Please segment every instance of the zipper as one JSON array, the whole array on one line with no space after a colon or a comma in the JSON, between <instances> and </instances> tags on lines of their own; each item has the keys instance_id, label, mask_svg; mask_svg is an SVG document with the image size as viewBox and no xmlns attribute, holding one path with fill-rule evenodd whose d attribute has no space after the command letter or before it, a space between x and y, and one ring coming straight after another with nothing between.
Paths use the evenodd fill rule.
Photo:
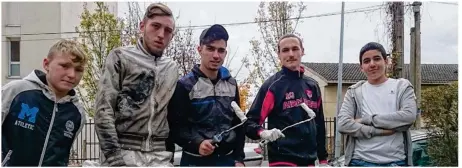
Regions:
<instances>
[{"instance_id":1,"label":"zipper","mask_svg":"<svg viewBox=\"0 0 462 168\"><path fill-rule=\"evenodd\" d=\"M10 160L11 155L13 151L11 150L10 149L4 159L4 160L1 164L2 167L5 167L6 163Z\"/></svg>"},{"instance_id":2,"label":"zipper","mask_svg":"<svg viewBox=\"0 0 462 168\"><path fill-rule=\"evenodd\" d=\"M146 143L145 150L148 151L149 151L151 137L152 135L152 121L154 114L155 110L156 112L156 107L157 103L155 98L155 94L153 92L155 92L155 90L157 83L156 79L157 77L157 73L156 75L157 69L156 71L157 65L156 57L154 60L155 60L156 67L154 69L154 82L152 93L151 91L151 102L153 102L152 111L151 109L150 116L148 122L148 137L146 139Z\"/></svg>"},{"instance_id":3,"label":"zipper","mask_svg":"<svg viewBox=\"0 0 462 168\"><path fill-rule=\"evenodd\" d=\"M152 133L152 120L154 115L155 107L156 109L155 105L157 104L154 97L154 94L152 94L151 97L151 102L154 102L154 104L150 113L150 116L148 122L148 136L146 140L146 150L149 150L149 146Z\"/></svg>"},{"instance_id":4,"label":"zipper","mask_svg":"<svg viewBox=\"0 0 462 168\"><path fill-rule=\"evenodd\" d=\"M216 98L216 88L215 84L211 83L213 84L214 98L215 100Z\"/></svg>"},{"instance_id":5,"label":"zipper","mask_svg":"<svg viewBox=\"0 0 462 168\"><path fill-rule=\"evenodd\" d=\"M42 166L43 161L47 146L49 138L53 125L55 117L55 114L58 109L57 105L57 101L55 101L54 106L52 113L52 117L50 123L46 137L42 151L39 163L38 165L39 167Z\"/></svg>"}]
</instances>

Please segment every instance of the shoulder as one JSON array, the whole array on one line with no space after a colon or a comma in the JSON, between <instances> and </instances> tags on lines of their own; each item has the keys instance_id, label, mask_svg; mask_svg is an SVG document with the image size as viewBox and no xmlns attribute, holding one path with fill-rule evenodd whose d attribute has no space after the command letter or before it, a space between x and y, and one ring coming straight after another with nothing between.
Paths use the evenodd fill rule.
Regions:
<instances>
[{"instance_id":1,"label":"shoulder","mask_svg":"<svg viewBox=\"0 0 462 168\"><path fill-rule=\"evenodd\" d=\"M193 86L197 83L198 79L198 78L194 73L194 71L193 73L192 71L188 73L184 76L179 79L177 83L177 87L182 87L186 89L187 90L191 90Z\"/></svg>"},{"instance_id":2,"label":"shoulder","mask_svg":"<svg viewBox=\"0 0 462 168\"><path fill-rule=\"evenodd\" d=\"M6 84L2 87L2 96L10 97L14 97L18 94L25 91L32 90L40 90L40 87L32 82L27 80L21 79L19 80L15 80L10 82Z\"/></svg>"},{"instance_id":3,"label":"shoulder","mask_svg":"<svg viewBox=\"0 0 462 168\"><path fill-rule=\"evenodd\" d=\"M350 89L354 89L358 88L363 85L366 81L367 80L362 80L360 81L359 81L356 83L348 87L349 91Z\"/></svg>"},{"instance_id":4,"label":"shoulder","mask_svg":"<svg viewBox=\"0 0 462 168\"><path fill-rule=\"evenodd\" d=\"M391 80L395 80L398 86L403 87L412 86L411 82L407 79L403 78L399 78L397 79L393 79Z\"/></svg>"},{"instance_id":5,"label":"shoulder","mask_svg":"<svg viewBox=\"0 0 462 168\"><path fill-rule=\"evenodd\" d=\"M263 83L261 87L262 88L266 89L270 89L274 87L276 83L279 83L277 82L282 81L283 75L279 72L271 76L266 80Z\"/></svg>"},{"instance_id":6,"label":"shoulder","mask_svg":"<svg viewBox=\"0 0 462 168\"><path fill-rule=\"evenodd\" d=\"M237 86L237 80L235 78L231 77L227 80L230 84L235 85Z\"/></svg>"},{"instance_id":7,"label":"shoulder","mask_svg":"<svg viewBox=\"0 0 462 168\"><path fill-rule=\"evenodd\" d=\"M308 84L313 85L319 86L319 84L314 78L304 75L303 74L303 78Z\"/></svg>"}]
</instances>

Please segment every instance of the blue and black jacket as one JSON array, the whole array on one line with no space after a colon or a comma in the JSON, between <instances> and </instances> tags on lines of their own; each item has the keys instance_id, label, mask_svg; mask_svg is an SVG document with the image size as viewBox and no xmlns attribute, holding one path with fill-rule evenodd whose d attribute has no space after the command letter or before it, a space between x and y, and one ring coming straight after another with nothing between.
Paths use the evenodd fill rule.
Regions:
<instances>
[{"instance_id":1,"label":"blue and black jacket","mask_svg":"<svg viewBox=\"0 0 462 168\"><path fill-rule=\"evenodd\" d=\"M199 65L195 65L192 71L178 81L175 92L169 104L168 111L168 120L170 128L170 135L169 139L183 148L184 152L199 156L199 147L202 141L207 139L211 139L214 135L226 130L240 123L239 119L235 114L230 102L234 101L239 105L239 94L236 80L232 78L229 72L225 67L220 67L217 80L211 80L204 75L199 69ZM244 128L241 126L223 135L223 141L217 145L220 146L215 149L213 154L225 155L229 154L237 161L242 162L245 156L243 151L245 140Z\"/></svg>"},{"instance_id":2,"label":"blue and black jacket","mask_svg":"<svg viewBox=\"0 0 462 168\"><path fill-rule=\"evenodd\" d=\"M264 129L262 126L268 117L268 129L276 128L281 130L286 127L309 118L307 113L298 105L303 102L316 113L315 119L310 121L288 129L283 132L285 137L269 143L268 146L269 162L270 166L283 165L311 165L317 158L321 161L326 160L327 156L325 145L325 130L323 110L322 106L321 93L317 82L313 79L304 75L304 70L302 66L300 71L292 71L284 67L280 71L266 80L260 89L247 115L248 121L247 120L246 135L252 139L260 139L260 134Z\"/></svg>"},{"instance_id":3,"label":"blue and black jacket","mask_svg":"<svg viewBox=\"0 0 462 168\"><path fill-rule=\"evenodd\" d=\"M68 164L71 148L74 141L80 132L85 122L85 114L83 109L79 102L74 90L70 91L68 95L57 101L54 95L47 85L44 72L36 70L21 80L11 81L2 87L2 162L6 161L6 166L67 166ZM5 158L10 151L11 155Z\"/></svg>"}]
</instances>

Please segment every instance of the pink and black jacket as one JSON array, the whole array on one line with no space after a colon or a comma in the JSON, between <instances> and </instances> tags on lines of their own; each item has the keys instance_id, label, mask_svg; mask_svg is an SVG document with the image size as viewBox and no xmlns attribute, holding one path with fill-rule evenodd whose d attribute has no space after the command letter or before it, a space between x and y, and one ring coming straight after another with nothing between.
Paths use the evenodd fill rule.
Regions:
<instances>
[{"instance_id":1,"label":"pink and black jacket","mask_svg":"<svg viewBox=\"0 0 462 168\"><path fill-rule=\"evenodd\" d=\"M247 115L248 119L246 129L246 133L248 137L255 140L260 138L259 134L264 129L262 126L268 117L268 129L276 128L281 130L286 127L293 124L309 118L306 112L298 105L304 102L316 113L316 118L313 120L288 129L284 131L285 137L269 143L268 148L270 166L283 165L291 165L295 166L300 165L311 165L317 158L322 162L326 161L327 155L325 144L325 130L323 110L322 106L321 93L317 82L313 79L304 75L304 70L302 66L300 71L292 71L284 67L281 70L264 82L257 95Z\"/></svg>"}]
</instances>

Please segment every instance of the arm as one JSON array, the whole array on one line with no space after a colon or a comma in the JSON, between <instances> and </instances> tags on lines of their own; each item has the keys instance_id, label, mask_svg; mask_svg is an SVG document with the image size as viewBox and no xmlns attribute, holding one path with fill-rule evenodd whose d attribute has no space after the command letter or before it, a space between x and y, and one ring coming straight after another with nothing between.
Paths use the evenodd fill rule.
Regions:
<instances>
[{"instance_id":1,"label":"arm","mask_svg":"<svg viewBox=\"0 0 462 168\"><path fill-rule=\"evenodd\" d=\"M318 158L321 164L327 164L327 158L328 154L326 148L325 142L326 138L325 124L323 111L322 98L321 92L318 85L316 85L318 98L317 101L318 107L316 111L316 118L315 118L317 134L316 136L317 144L317 152Z\"/></svg>"},{"instance_id":2,"label":"arm","mask_svg":"<svg viewBox=\"0 0 462 168\"><path fill-rule=\"evenodd\" d=\"M246 128L246 135L250 138L254 140L260 139L260 133L265 129L261 126L263 125L266 118L272 110L274 106L274 95L270 90L265 87L262 86L259 91L252 105L247 114L247 119L248 117Z\"/></svg>"},{"instance_id":3,"label":"arm","mask_svg":"<svg viewBox=\"0 0 462 168\"><path fill-rule=\"evenodd\" d=\"M347 91L339 113L337 118L338 122L338 131L341 133L349 135L358 138L370 138L374 136L378 136L383 134L383 130L356 122L354 117L355 115L356 109L356 104L354 99L351 93L355 91L351 89L347 90Z\"/></svg>"},{"instance_id":4,"label":"arm","mask_svg":"<svg viewBox=\"0 0 462 168\"><path fill-rule=\"evenodd\" d=\"M117 97L120 90L121 90L120 85L120 79L122 68L120 59L118 55L112 50L108 56L107 56L103 72L99 80L98 89L95 100L95 130L98 136L99 140L100 147L104 155L109 166L121 166L125 165L121 154L121 150L120 145L118 142L118 137L117 132L115 126L115 115L117 107Z\"/></svg>"},{"instance_id":5,"label":"arm","mask_svg":"<svg viewBox=\"0 0 462 168\"><path fill-rule=\"evenodd\" d=\"M378 114L370 116L366 116L361 119L361 123L368 124L366 125L371 125L378 128L391 129L397 131L403 131L408 130L415 120L416 120L417 110L416 100L413 87L408 85L399 101L400 107L399 111L387 113L388 114Z\"/></svg>"},{"instance_id":6,"label":"arm","mask_svg":"<svg viewBox=\"0 0 462 168\"><path fill-rule=\"evenodd\" d=\"M204 138L196 132L192 132L190 128L190 124L188 120L188 114L192 113L191 109L193 109L191 102L189 98L189 94L185 87L180 83L182 82L177 82L176 88L168 106L168 121L171 126L171 131L170 135L173 142L177 144L186 150L199 152L199 147Z\"/></svg>"},{"instance_id":7,"label":"arm","mask_svg":"<svg viewBox=\"0 0 462 168\"><path fill-rule=\"evenodd\" d=\"M16 83L16 81L11 81L3 86L2 89L2 114L2 130L4 121L9 113L11 104L12 104L17 94L17 90L15 86L22 86L17 84L20 82ZM2 145L2 150L1 161L4 162L7 154L11 148L10 144L5 140L4 141L4 136L8 135L5 133L3 133L2 136L2 142L1 147ZM7 166L8 166L8 164L4 165Z\"/></svg>"},{"instance_id":8,"label":"arm","mask_svg":"<svg viewBox=\"0 0 462 168\"><path fill-rule=\"evenodd\" d=\"M244 126L245 124L242 125L242 126L235 128L236 138L235 142L236 144L232 154L235 160L236 161L242 163L245 157L244 149L245 141L245 133ZM240 101L239 90L237 86L236 89L236 93L234 101L240 106ZM238 124L241 123L240 119L236 116L235 115L233 122L233 126Z\"/></svg>"},{"instance_id":9,"label":"arm","mask_svg":"<svg viewBox=\"0 0 462 168\"><path fill-rule=\"evenodd\" d=\"M14 84L15 82L15 80L4 85L2 88L2 125L9 112L10 108L11 105L13 100L16 95L15 86L19 86Z\"/></svg>"}]
</instances>

